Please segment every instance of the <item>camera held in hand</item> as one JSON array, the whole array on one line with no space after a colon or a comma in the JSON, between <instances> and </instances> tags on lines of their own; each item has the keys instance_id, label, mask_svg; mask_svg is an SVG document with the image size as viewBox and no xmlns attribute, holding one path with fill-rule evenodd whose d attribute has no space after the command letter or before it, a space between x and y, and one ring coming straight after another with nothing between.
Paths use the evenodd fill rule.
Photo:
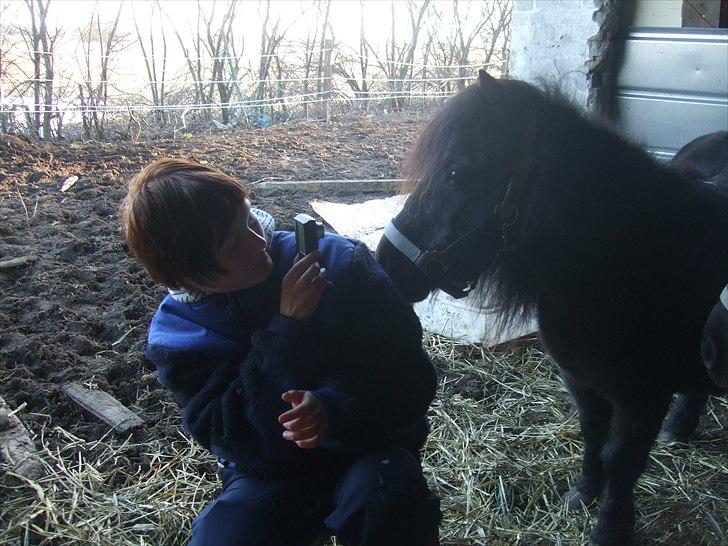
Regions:
<instances>
[{"instance_id":1,"label":"camera held in hand","mask_svg":"<svg viewBox=\"0 0 728 546\"><path fill-rule=\"evenodd\" d=\"M318 249L318 240L324 236L324 227L322 223L317 221L312 217L302 213L295 216L294 221L298 255L304 256L313 251Z\"/></svg>"}]
</instances>

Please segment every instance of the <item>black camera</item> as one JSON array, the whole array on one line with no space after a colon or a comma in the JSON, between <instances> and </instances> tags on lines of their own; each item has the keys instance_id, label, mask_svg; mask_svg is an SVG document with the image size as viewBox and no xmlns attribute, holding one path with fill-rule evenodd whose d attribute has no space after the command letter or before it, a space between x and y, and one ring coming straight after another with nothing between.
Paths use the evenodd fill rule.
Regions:
<instances>
[{"instance_id":1,"label":"black camera","mask_svg":"<svg viewBox=\"0 0 728 546\"><path fill-rule=\"evenodd\" d=\"M324 227L322 223L317 221L312 217L302 213L295 216L294 221L298 255L304 256L313 251L318 249L318 240L324 236Z\"/></svg>"}]
</instances>

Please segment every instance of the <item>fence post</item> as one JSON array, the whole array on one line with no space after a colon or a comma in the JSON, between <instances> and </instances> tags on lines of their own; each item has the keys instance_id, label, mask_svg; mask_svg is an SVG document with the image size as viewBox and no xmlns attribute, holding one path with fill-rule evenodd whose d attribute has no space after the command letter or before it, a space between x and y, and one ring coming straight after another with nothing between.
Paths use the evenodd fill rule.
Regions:
<instances>
[{"instance_id":1,"label":"fence post","mask_svg":"<svg viewBox=\"0 0 728 546\"><path fill-rule=\"evenodd\" d=\"M324 62L324 95L325 99L324 106L324 119L327 124L331 122L330 102L332 91L332 73L331 56L333 45L333 41L329 39L325 41Z\"/></svg>"}]
</instances>

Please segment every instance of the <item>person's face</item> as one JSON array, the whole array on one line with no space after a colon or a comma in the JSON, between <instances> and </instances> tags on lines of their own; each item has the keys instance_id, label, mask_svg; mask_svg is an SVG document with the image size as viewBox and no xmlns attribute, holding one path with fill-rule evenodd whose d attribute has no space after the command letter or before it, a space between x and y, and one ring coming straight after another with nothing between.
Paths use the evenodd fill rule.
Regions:
<instances>
[{"instance_id":1,"label":"person's face","mask_svg":"<svg viewBox=\"0 0 728 546\"><path fill-rule=\"evenodd\" d=\"M230 233L221 246L217 258L220 265L225 271L213 281L209 281L204 285L195 285L194 287L209 293L220 293L231 292L252 287L265 281L271 273L273 268L272 260L266 251L266 241L263 228L255 215L250 212L250 202L247 198L233 220Z\"/></svg>"}]
</instances>

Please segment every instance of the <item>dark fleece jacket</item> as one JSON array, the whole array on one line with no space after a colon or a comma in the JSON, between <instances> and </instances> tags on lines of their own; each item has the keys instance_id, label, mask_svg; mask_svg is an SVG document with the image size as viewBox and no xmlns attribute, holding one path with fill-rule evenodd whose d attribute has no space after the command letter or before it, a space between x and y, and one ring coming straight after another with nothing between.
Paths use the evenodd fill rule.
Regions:
<instances>
[{"instance_id":1,"label":"dark fleece jacket","mask_svg":"<svg viewBox=\"0 0 728 546\"><path fill-rule=\"evenodd\" d=\"M434 394L436 382L434 370L422 346L420 321L363 244L328 234L320 241L321 264L326 267L330 283L315 314L307 320L294 320L277 314L281 281L295 257L295 238L291 232L275 232L270 249L275 269L267 281L255 287L230 294L214 294L194 303L184 303L166 296L151 323L146 357L157 367L159 381L170 390L182 408L182 424L192 437L222 459L233 461L244 474L266 476L285 476L324 469L355 454L384 447L401 446L416 452L428 433L425 415ZM276 419L291 406L281 400L281 394L288 389L313 390L326 406L330 429L329 438L318 448L305 450L282 438L283 429Z\"/></svg>"}]
</instances>

